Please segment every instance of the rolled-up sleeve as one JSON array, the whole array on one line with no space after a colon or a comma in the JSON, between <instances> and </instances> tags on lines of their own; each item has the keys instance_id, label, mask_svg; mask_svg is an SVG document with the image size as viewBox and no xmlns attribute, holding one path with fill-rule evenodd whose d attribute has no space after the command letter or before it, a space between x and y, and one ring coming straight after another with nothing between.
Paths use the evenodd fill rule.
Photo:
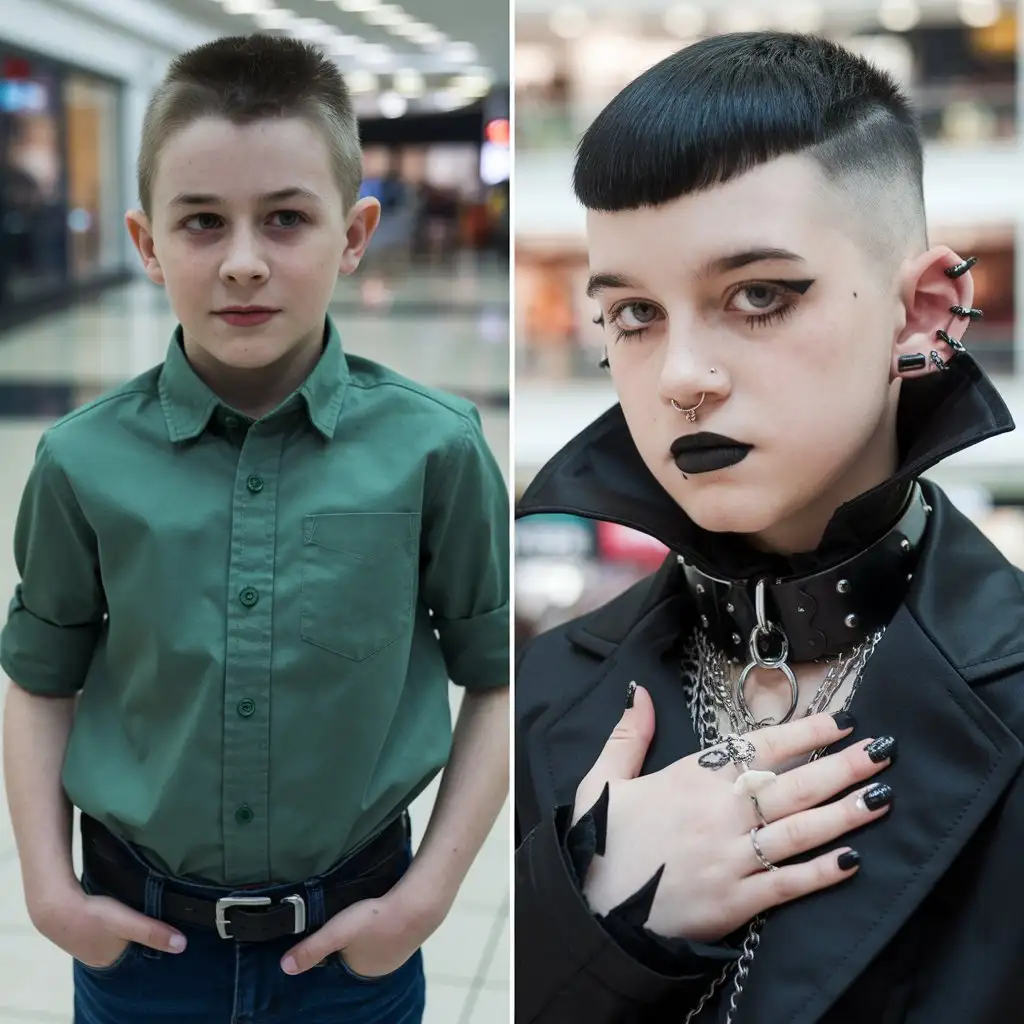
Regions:
<instances>
[{"instance_id":1,"label":"rolled-up sleeve","mask_svg":"<svg viewBox=\"0 0 1024 1024\"><path fill-rule=\"evenodd\" d=\"M481 432L479 416L474 410L462 419L464 429L437 466L438 479L429 482L430 496L424 509L421 596L432 612L451 681L471 691L509 686L509 490Z\"/></svg>"},{"instance_id":2,"label":"rolled-up sleeve","mask_svg":"<svg viewBox=\"0 0 1024 1024\"><path fill-rule=\"evenodd\" d=\"M14 536L15 562L21 582L16 586L6 624L0 634L0 666L14 682L31 693L47 696L72 696L82 688L102 626L106 607L99 568L96 536L87 522L65 473L54 456L46 433L37 447L36 457L20 505Z\"/></svg>"}]
</instances>

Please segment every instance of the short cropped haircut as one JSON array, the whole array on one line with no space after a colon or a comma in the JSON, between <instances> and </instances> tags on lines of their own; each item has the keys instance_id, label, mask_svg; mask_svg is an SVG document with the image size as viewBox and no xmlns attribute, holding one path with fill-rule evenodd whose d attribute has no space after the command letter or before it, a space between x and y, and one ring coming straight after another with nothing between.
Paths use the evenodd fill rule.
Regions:
<instances>
[{"instance_id":1,"label":"short cropped haircut","mask_svg":"<svg viewBox=\"0 0 1024 1024\"><path fill-rule=\"evenodd\" d=\"M726 34L704 39L669 56L626 86L601 112L583 136L577 149L573 185L577 198L588 210L618 211L658 205L723 183L786 153L805 155L814 160L829 182L846 191L889 189L894 205L899 197L903 222L919 221L915 234L924 235L922 142L917 117L895 81L887 73L833 42L813 36L776 32Z\"/></svg>"},{"instance_id":2,"label":"short cropped haircut","mask_svg":"<svg viewBox=\"0 0 1024 1024\"><path fill-rule=\"evenodd\" d=\"M139 197L146 215L151 216L152 192L160 152L170 137L202 117L218 117L242 126L266 118L302 117L322 132L331 154L333 169L346 209L357 200L362 180L362 159L358 126L345 80L336 66L322 51L307 43L287 38L256 34L217 39L177 56L149 102L144 121L137 170Z\"/></svg>"}]
</instances>

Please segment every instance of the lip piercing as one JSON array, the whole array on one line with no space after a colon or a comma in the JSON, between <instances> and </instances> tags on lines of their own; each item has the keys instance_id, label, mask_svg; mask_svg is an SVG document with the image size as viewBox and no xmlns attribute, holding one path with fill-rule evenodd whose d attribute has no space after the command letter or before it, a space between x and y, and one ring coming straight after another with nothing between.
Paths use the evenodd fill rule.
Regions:
<instances>
[{"instance_id":1,"label":"lip piercing","mask_svg":"<svg viewBox=\"0 0 1024 1024\"><path fill-rule=\"evenodd\" d=\"M961 307L960 305L954 305L950 307L950 311L956 315L963 318L968 318L972 321L981 320L984 316L982 309Z\"/></svg>"},{"instance_id":2,"label":"lip piercing","mask_svg":"<svg viewBox=\"0 0 1024 1024\"><path fill-rule=\"evenodd\" d=\"M978 262L978 257L972 256L960 263L951 267L945 269L944 272L949 278L957 278L961 276L971 269Z\"/></svg>"},{"instance_id":3,"label":"lip piercing","mask_svg":"<svg viewBox=\"0 0 1024 1024\"><path fill-rule=\"evenodd\" d=\"M685 415L688 422L696 422L697 418L697 411L705 401L706 393L702 392L699 402L694 406L690 408L684 408L673 398L669 402L676 411Z\"/></svg>"},{"instance_id":4,"label":"lip piercing","mask_svg":"<svg viewBox=\"0 0 1024 1024\"><path fill-rule=\"evenodd\" d=\"M897 366L898 372L903 373L925 369L928 363L928 358L922 353L903 355L899 356Z\"/></svg>"},{"instance_id":5,"label":"lip piercing","mask_svg":"<svg viewBox=\"0 0 1024 1024\"><path fill-rule=\"evenodd\" d=\"M936 332L937 337L951 347L954 351L959 353L966 352L966 349L960 341L949 336L948 333L941 329Z\"/></svg>"},{"instance_id":6,"label":"lip piercing","mask_svg":"<svg viewBox=\"0 0 1024 1024\"><path fill-rule=\"evenodd\" d=\"M942 371L947 371L949 367L941 358L937 351L931 350L930 357L932 364Z\"/></svg>"}]
</instances>

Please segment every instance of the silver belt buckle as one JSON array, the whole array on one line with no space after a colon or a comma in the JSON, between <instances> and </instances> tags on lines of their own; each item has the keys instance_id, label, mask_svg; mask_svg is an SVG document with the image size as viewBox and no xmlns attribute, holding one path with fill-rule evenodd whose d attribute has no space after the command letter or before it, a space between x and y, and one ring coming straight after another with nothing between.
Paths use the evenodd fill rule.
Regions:
<instances>
[{"instance_id":1,"label":"silver belt buckle","mask_svg":"<svg viewBox=\"0 0 1024 1024\"><path fill-rule=\"evenodd\" d=\"M221 938L227 940L233 937L228 931L227 911L232 907L243 906L270 906L274 901L269 897L227 897L218 899L215 909L215 917L216 929ZM306 906L302 896L290 896L285 898L280 902L291 904L294 912L293 934L299 934L305 931L306 925Z\"/></svg>"}]
</instances>

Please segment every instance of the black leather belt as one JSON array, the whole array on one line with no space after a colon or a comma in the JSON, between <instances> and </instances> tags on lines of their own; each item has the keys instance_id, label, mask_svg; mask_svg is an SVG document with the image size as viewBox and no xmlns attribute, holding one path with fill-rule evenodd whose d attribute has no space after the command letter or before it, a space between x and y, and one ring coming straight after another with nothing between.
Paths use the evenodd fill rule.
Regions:
<instances>
[{"instance_id":1,"label":"black leather belt","mask_svg":"<svg viewBox=\"0 0 1024 1024\"><path fill-rule=\"evenodd\" d=\"M199 927L216 931L222 938L248 942L264 942L307 931L305 887L300 883L292 887L274 886L282 896L246 896L237 888L223 887L224 897L205 898L174 890L174 881L168 881L163 892L161 920L180 927ZM401 878L406 868L406 846L409 834L408 817L404 815L322 877L325 912L327 920L358 901L384 896ZM139 911L144 912L148 870L97 820L81 815L84 872L102 892Z\"/></svg>"}]
</instances>

